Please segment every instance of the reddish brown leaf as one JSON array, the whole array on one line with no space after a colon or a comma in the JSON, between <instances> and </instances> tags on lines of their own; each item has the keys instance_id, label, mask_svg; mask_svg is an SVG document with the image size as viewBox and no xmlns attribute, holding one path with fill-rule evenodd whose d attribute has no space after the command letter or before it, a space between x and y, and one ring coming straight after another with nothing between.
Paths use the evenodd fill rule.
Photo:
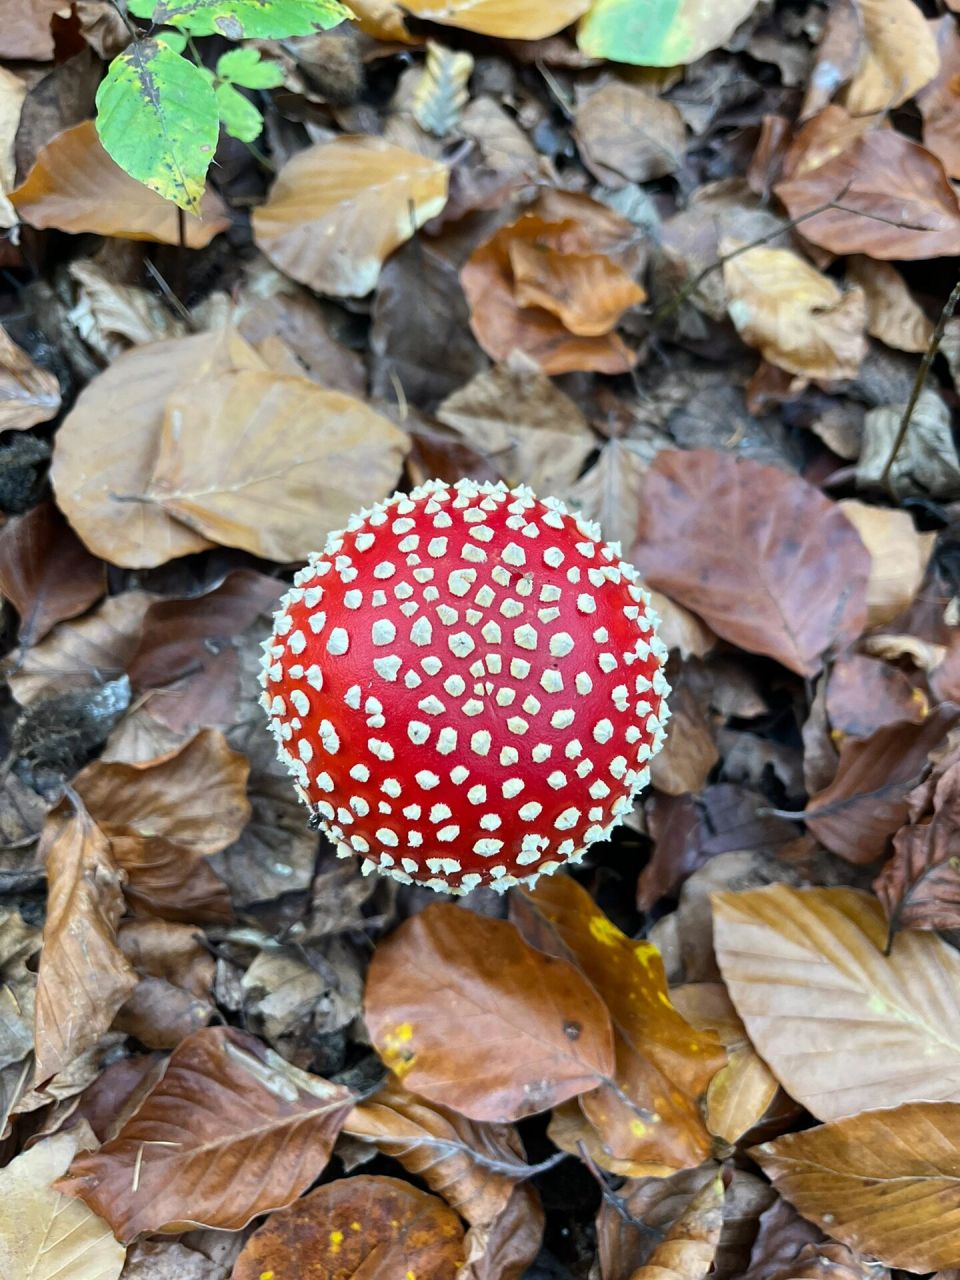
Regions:
<instances>
[{"instance_id":1,"label":"reddish brown leaf","mask_svg":"<svg viewBox=\"0 0 960 1280\"><path fill-rule=\"evenodd\" d=\"M653 1251L647 1263L637 1269L631 1280L704 1280L711 1269L722 1229L724 1188L722 1177L718 1172L692 1199L684 1212Z\"/></svg>"},{"instance_id":2,"label":"reddish brown leaf","mask_svg":"<svg viewBox=\"0 0 960 1280\"><path fill-rule=\"evenodd\" d=\"M865 739L847 741L841 746L839 767L836 776L826 788L810 798L803 816L809 830L829 849L852 862L865 865L885 854L888 840L907 819L909 791L919 782L930 752L960 720L960 705L943 703L921 722L902 721L884 726Z\"/></svg>"},{"instance_id":3,"label":"reddish brown leaf","mask_svg":"<svg viewBox=\"0 0 960 1280\"><path fill-rule=\"evenodd\" d=\"M826 692L826 710L835 742L840 735L864 738L886 725L899 721L907 721L918 724L925 718L929 708L925 695L912 684L904 672L890 663L855 653L842 655L831 665Z\"/></svg>"},{"instance_id":4,"label":"reddish brown leaf","mask_svg":"<svg viewBox=\"0 0 960 1280\"><path fill-rule=\"evenodd\" d=\"M803 1215L852 1248L889 1265L923 1273L954 1264L960 1251L960 1104L913 1102L891 1109L868 1111L752 1148L751 1153L782 1193Z\"/></svg>"},{"instance_id":5,"label":"reddish brown leaf","mask_svg":"<svg viewBox=\"0 0 960 1280\"><path fill-rule=\"evenodd\" d=\"M698 613L719 635L752 652L766 654L798 674L813 675L820 669L824 652L856 638L864 621L869 557L858 535L837 506L800 478L771 467L711 450L659 452L647 474L634 559L651 585Z\"/></svg>"},{"instance_id":6,"label":"reddish brown leaf","mask_svg":"<svg viewBox=\"0 0 960 1280\"><path fill-rule=\"evenodd\" d=\"M413 1090L472 1119L505 1122L541 1111L596 1086L598 1079L612 1075L614 1066L612 1030L607 1012L596 992L570 964L547 957L526 944L512 925L440 903L405 921L375 952L368 976L364 1016L374 1044L386 1064Z\"/></svg>"},{"instance_id":7,"label":"reddish brown leaf","mask_svg":"<svg viewBox=\"0 0 960 1280\"><path fill-rule=\"evenodd\" d=\"M110 843L81 804L72 815L61 807L49 817L41 840L41 853L46 863L48 899L36 996L35 1079L39 1084L65 1068L108 1029L116 1012L137 984L137 976L116 942L116 928L123 909L123 876L111 854Z\"/></svg>"},{"instance_id":8,"label":"reddish brown leaf","mask_svg":"<svg viewBox=\"0 0 960 1280\"><path fill-rule=\"evenodd\" d=\"M464 1262L463 1230L457 1215L439 1199L395 1178L365 1175L338 1180L320 1188L282 1212L272 1216L248 1241L234 1267L231 1280L286 1280L309 1275L310 1280L347 1280L364 1276L413 1277L417 1280L457 1280Z\"/></svg>"},{"instance_id":9,"label":"reddish brown leaf","mask_svg":"<svg viewBox=\"0 0 960 1280\"><path fill-rule=\"evenodd\" d=\"M774 189L792 218L805 217L800 230L804 238L834 254L863 253L879 259L916 259L960 254L960 204L940 161L917 143L892 130L879 129L865 135L841 154L803 175L779 184ZM809 217L813 210L831 201L842 207L828 209Z\"/></svg>"},{"instance_id":10,"label":"reddish brown leaf","mask_svg":"<svg viewBox=\"0 0 960 1280\"><path fill-rule=\"evenodd\" d=\"M506 1207L489 1228L471 1228L466 1239L468 1261L457 1280L521 1280L528 1275L540 1251L544 1232L545 1216L539 1193L530 1182L515 1186Z\"/></svg>"},{"instance_id":11,"label":"reddish brown leaf","mask_svg":"<svg viewBox=\"0 0 960 1280\"><path fill-rule=\"evenodd\" d=\"M353 1099L347 1089L297 1070L245 1033L227 1028L209 1028L194 1033L173 1052L164 1074L119 1134L96 1152L79 1155L57 1188L80 1198L109 1222L118 1238L128 1242L143 1232L180 1232L198 1224L238 1231L255 1216L292 1203L322 1171Z\"/></svg>"},{"instance_id":12,"label":"reddish brown leaf","mask_svg":"<svg viewBox=\"0 0 960 1280\"><path fill-rule=\"evenodd\" d=\"M53 503L45 502L21 517L12 520L0 530L0 592L12 602L20 616L19 641L27 647L43 637L55 623L82 613L102 595L105 589L104 565L89 554Z\"/></svg>"}]
</instances>

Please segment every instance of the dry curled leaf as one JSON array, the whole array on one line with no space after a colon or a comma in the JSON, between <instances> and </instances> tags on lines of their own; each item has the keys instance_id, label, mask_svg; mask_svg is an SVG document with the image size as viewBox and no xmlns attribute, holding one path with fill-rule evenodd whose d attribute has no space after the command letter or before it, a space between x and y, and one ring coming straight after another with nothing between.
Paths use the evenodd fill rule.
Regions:
<instances>
[{"instance_id":1,"label":"dry curled leaf","mask_svg":"<svg viewBox=\"0 0 960 1280\"><path fill-rule=\"evenodd\" d=\"M312 1280L343 1280L368 1274L420 1280L457 1280L464 1262L463 1228L455 1213L441 1200L405 1182L389 1177L364 1175L342 1179L322 1187L271 1218L255 1232L242 1251L232 1272L232 1280L260 1280L308 1274Z\"/></svg>"},{"instance_id":2,"label":"dry curled leaf","mask_svg":"<svg viewBox=\"0 0 960 1280\"><path fill-rule=\"evenodd\" d=\"M724 1185L722 1175L718 1172L692 1199L680 1218L670 1227L663 1240L656 1245L647 1262L633 1273L631 1280L705 1280L712 1267L723 1224Z\"/></svg>"},{"instance_id":3,"label":"dry curled leaf","mask_svg":"<svg viewBox=\"0 0 960 1280\"><path fill-rule=\"evenodd\" d=\"M933 934L902 934L889 957L884 954L888 927L881 906L872 896L852 889L798 889L777 885L739 893L724 892L713 894L714 936L717 957L726 986L753 1044L790 1095L822 1121L921 1098L960 1101L960 956Z\"/></svg>"},{"instance_id":4,"label":"dry curled leaf","mask_svg":"<svg viewBox=\"0 0 960 1280\"><path fill-rule=\"evenodd\" d=\"M443 164L369 135L344 135L297 152L280 170L266 203L253 212L253 232L258 246L281 271L318 292L360 298L375 288L382 264L388 255L443 209L447 198L448 169Z\"/></svg>"},{"instance_id":5,"label":"dry curled leaf","mask_svg":"<svg viewBox=\"0 0 960 1280\"><path fill-rule=\"evenodd\" d=\"M14 343L4 329L0 326L0 430L23 430L47 421L56 414L60 406L61 398L58 380L52 373L37 366L27 353Z\"/></svg>"},{"instance_id":6,"label":"dry curled leaf","mask_svg":"<svg viewBox=\"0 0 960 1280\"><path fill-rule=\"evenodd\" d=\"M374 953L367 981L364 1016L378 1054L407 1087L474 1120L505 1122L544 1110L591 1088L614 1071L613 1038L608 1013L596 992L572 965L544 955L527 945L512 925L440 903L405 921Z\"/></svg>"},{"instance_id":7,"label":"dry curled leaf","mask_svg":"<svg viewBox=\"0 0 960 1280\"><path fill-rule=\"evenodd\" d=\"M870 489L879 486L889 464L890 481L896 492L949 500L960 494L960 459L953 436L951 411L942 397L930 387L924 387L911 411L908 429L894 456L894 446L900 434L907 409L907 403L885 404L869 410L865 416L863 445L857 467L857 485Z\"/></svg>"},{"instance_id":8,"label":"dry curled leaf","mask_svg":"<svg viewBox=\"0 0 960 1280\"><path fill-rule=\"evenodd\" d=\"M891 347L905 352L920 353L925 351L932 336L933 325L911 294L903 278L898 271L887 263L875 261L863 256L855 256L848 262L847 277L863 290L866 300L866 331Z\"/></svg>"},{"instance_id":9,"label":"dry curled leaf","mask_svg":"<svg viewBox=\"0 0 960 1280\"><path fill-rule=\"evenodd\" d=\"M428 41L426 62L413 93L412 110L414 117L421 128L441 138L445 137L455 129L460 121L462 110L469 98L467 85L474 66L474 58L468 53L449 49L433 41Z\"/></svg>"},{"instance_id":10,"label":"dry curled leaf","mask_svg":"<svg viewBox=\"0 0 960 1280\"><path fill-rule=\"evenodd\" d=\"M949 14L928 23L928 28L935 40L940 62L938 73L915 97L923 120L923 141L925 146L940 159L951 178L960 176L960 84L957 77L960 70L960 34L955 21Z\"/></svg>"},{"instance_id":11,"label":"dry curled leaf","mask_svg":"<svg viewBox=\"0 0 960 1280\"><path fill-rule=\"evenodd\" d=\"M956 1102L909 1102L892 1109L870 1110L752 1148L751 1153L781 1193L805 1216L835 1238L889 1266L920 1273L954 1265L960 1255L960 1107Z\"/></svg>"},{"instance_id":12,"label":"dry curled leaf","mask_svg":"<svg viewBox=\"0 0 960 1280\"><path fill-rule=\"evenodd\" d=\"M698 613L717 634L750 651L771 656L798 674L816 674L826 651L854 640L863 626L869 558L860 538L837 506L803 480L778 469L711 450L659 452L647 474L634 559L651 585Z\"/></svg>"},{"instance_id":13,"label":"dry curled leaf","mask_svg":"<svg viewBox=\"0 0 960 1280\"><path fill-rule=\"evenodd\" d=\"M845 105L851 115L862 116L888 111L912 97L933 79L941 65L937 44L921 9L911 0L857 0L857 9L862 27L863 48L859 67L846 92Z\"/></svg>"},{"instance_id":14,"label":"dry curled leaf","mask_svg":"<svg viewBox=\"0 0 960 1280\"><path fill-rule=\"evenodd\" d=\"M912 603L922 582L935 540L935 534L918 532L909 511L873 506L851 499L840 502L841 511L857 530L870 556L871 564L866 588L867 626L873 627L889 622Z\"/></svg>"},{"instance_id":15,"label":"dry curled leaf","mask_svg":"<svg viewBox=\"0 0 960 1280\"><path fill-rule=\"evenodd\" d=\"M347 1088L299 1071L244 1032L221 1027L196 1031L173 1052L162 1077L118 1134L95 1152L79 1155L57 1185L63 1192L81 1199L109 1222L118 1238L128 1242L143 1232L182 1232L197 1224L237 1231L256 1216L292 1203L322 1171L353 1099Z\"/></svg>"}]
</instances>

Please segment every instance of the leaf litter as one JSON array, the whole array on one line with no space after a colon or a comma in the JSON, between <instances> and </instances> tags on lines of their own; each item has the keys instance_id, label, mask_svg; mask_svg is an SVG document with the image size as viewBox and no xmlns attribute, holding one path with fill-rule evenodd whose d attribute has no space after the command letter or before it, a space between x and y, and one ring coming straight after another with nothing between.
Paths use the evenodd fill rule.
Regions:
<instances>
[{"instance_id":1,"label":"leaf litter","mask_svg":"<svg viewBox=\"0 0 960 1280\"><path fill-rule=\"evenodd\" d=\"M183 215L108 159L90 116L107 61L163 55L133 6L141 49L109 4L79 0L71 13L46 2L24 7L0 33L0 663L0 1261L24 1280L250 1280L383 1275L462 1280L880 1280L960 1270L960 1019L956 941L960 927L960 463L957 450L957 323L946 309L960 240L960 38L953 4L934 20L912 0L721 6L651 0L642 23L624 0L356 1L355 23L237 51L261 70L249 102L235 87L202 202L190 147L180 156ZM527 485L598 521L653 589L674 688L669 742L627 821L572 872L502 897L481 889L457 902L363 873L308 826L255 705L259 644L295 568L354 513L432 476ZM195 42L211 72L223 59L215 36ZM253 111L266 122L252 152L242 140Z\"/></svg>"}]
</instances>

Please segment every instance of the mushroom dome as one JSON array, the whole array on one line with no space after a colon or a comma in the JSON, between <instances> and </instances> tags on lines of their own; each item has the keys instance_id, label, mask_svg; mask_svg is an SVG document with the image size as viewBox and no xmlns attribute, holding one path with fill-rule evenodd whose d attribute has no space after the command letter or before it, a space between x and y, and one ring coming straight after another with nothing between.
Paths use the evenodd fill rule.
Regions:
<instances>
[{"instance_id":1,"label":"mushroom dome","mask_svg":"<svg viewBox=\"0 0 960 1280\"><path fill-rule=\"evenodd\" d=\"M599 529L550 498L539 501L529 489L462 481L452 486L434 480L354 516L297 575L274 617L274 634L263 644L262 699L281 759L294 779L299 795L342 856L360 855L365 869L457 894L486 884L501 890L578 860L631 810L635 796L649 781L649 761L663 744L668 688L663 669L666 655L646 593L616 544L603 543Z\"/></svg>"}]
</instances>

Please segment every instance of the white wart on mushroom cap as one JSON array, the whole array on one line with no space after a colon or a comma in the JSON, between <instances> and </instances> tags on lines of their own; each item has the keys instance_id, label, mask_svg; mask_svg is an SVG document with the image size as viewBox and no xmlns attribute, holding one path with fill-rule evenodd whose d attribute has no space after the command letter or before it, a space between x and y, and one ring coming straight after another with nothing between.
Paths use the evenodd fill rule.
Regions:
<instances>
[{"instance_id":1,"label":"white wart on mushroom cap","mask_svg":"<svg viewBox=\"0 0 960 1280\"><path fill-rule=\"evenodd\" d=\"M484 883L501 890L579 860L590 845L609 836L649 779L648 762L663 743L668 687L663 671L667 651L654 633L658 620L632 566L620 560L620 549L554 499L538 500L529 489L462 481L452 487L435 480L353 517L297 575L274 618L274 635L263 645L262 698L280 754L302 797L343 856L361 855L364 868L448 892L467 892Z\"/></svg>"}]
</instances>

